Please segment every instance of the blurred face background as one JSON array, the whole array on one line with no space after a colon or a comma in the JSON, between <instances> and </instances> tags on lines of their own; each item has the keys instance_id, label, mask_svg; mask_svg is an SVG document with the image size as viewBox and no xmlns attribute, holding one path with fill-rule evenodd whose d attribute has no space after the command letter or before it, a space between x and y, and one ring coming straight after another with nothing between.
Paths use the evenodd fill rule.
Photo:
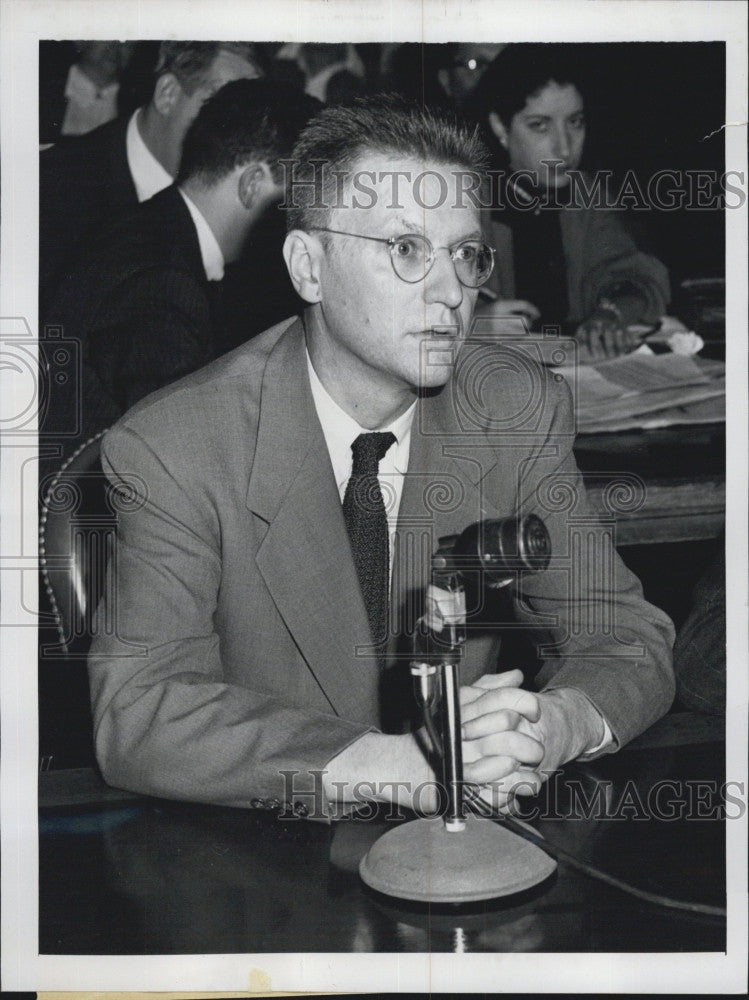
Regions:
<instances>
[{"instance_id":1,"label":"blurred face background","mask_svg":"<svg viewBox=\"0 0 749 1000\"><path fill-rule=\"evenodd\" d=\"M448 64L437 71L437 78L446 95L451 98L456 107L462 107L473 93L487 68L505 46L498 43L460 43L447 46L449 54Z\"/></svg>"},{"instance_id":2,"label":"blurred face background","mask_svg":"<svg viewBox=\"0 0 749 1000\"><path fill-rule=\"evenodd\" d=\"M255 63L228 49L220 49L217 54L204 80L194 89L185 88L181 86L172 115L174 122L178 124L178 129L184 135L205 102L227 83L240 79L256 79L263 75L261 70Z\"/></svg>"}]
</instances>

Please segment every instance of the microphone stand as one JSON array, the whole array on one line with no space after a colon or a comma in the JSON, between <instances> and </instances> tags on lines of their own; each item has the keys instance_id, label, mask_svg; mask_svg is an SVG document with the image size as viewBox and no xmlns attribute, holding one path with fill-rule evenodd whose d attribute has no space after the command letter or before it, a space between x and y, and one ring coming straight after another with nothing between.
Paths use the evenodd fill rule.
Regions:
<instances>
[{"instance_id":1,"label":"microphone stand","mask_svg":"<svg viewBox=\"0 0 749 1000\"><path fill-rule=\"evenodd\" d=\"M495 589L512 583L521 569L545 569L550 559L550 541L543 522L533 515L520 522L514 520L477 522L460 535L443 538L432 557L431 580L427 588L425 613L418 622L413 636L413 657L410 666L415 692L434 751L442 758L446 802L443 817L428 817L401 824L381 836L360 863L360 876L370 888L390 896L432 903L462 903L504 896L526 890L551 876L557 863L537 846L489 819L465 811L460 706L460 667L466 636L464 575L480 571L485 585ZM431 711L439 706L442 735L438 734Z\"/></svg>"}]
</instances>

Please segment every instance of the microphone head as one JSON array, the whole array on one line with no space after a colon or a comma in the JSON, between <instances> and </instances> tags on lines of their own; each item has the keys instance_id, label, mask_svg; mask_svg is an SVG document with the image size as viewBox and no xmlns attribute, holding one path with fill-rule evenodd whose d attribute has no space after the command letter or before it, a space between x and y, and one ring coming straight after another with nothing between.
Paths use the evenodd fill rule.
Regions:
<instances>
[{"instance_id":1,"label":"microphone head","mask_svg":"<svg viewBox=\"0 0 749 1000\"><path fill-rule=\"evenodd\" d=\"M551 556L551 539L545 524L537 515L530 514L520 523L519 530L520 552L529 570L544 570L548 567Z\"/></svg>"},{"instance_id":2,"label":"microphone head","mask_svg":"<svg viewBox=\"0 0 749 1000\"><path fill-rule=\"evenodd\" d=\"M486 574L487 582L495 585L511 582L519 571L534 572L545 570L549 564L551 555L551 540L545 524L537 515L531 514L522 519L512 518L479 521L469 526L459 536L441 540L442 544L448 543L451 550L449 561L455 571L465 573L480 571Z\"/></svg>"}]
</instances>

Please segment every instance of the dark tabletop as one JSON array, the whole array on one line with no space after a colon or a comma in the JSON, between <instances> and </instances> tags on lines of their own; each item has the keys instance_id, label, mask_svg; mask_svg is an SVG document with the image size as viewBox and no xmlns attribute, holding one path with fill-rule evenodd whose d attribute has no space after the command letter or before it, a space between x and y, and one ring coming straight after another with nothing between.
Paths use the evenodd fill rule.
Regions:
<instances>
[{"instance_id":1,"label":"dark tabletop","mask_svg":"<svg viewBox=\"0 0 749 1000\"><path fill-rule=\"evenodd\" d=\"M331 825L281 818L272 813L147 800L106 789L90 771L40 775L40 953L45 954L162 954L175 953L528 951L532 952L723 951L726 927L720 918L678 912L642 902L569 867L563 860L552 878L522 895L468 906L412 904L378 895L365 887L358 876L359 860L389 825L385 820L344 820ZM589 764L571 766L531 804L541 815L532 822L550 843L645 890L715 906L725 906L725 825L720 808L725 749L719 720L685 714L669 716L628 748Z\"/></svg>"}]
</instances>

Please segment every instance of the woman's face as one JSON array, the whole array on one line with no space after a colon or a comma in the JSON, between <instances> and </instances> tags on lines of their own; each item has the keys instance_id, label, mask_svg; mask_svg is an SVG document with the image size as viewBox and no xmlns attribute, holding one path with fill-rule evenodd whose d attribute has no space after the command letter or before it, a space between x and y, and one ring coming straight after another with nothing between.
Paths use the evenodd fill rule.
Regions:
<instances>
[{"instance_id":1,"label":"woman's face","mask_svg":"<svg viewBox=\"0 0 749 1000\"><path fill-rule=\"evenodd\" d=\"M583 99L573 83L560 85L552 81L528 100L524 108L513 116L509 129L505 129L495 113L492 117L492 127L507 150L512 170L532 171L538 187L562 187L569 183L568 171L578 167L584 146L585 130Z\"/></svg>"}]
</instances>

